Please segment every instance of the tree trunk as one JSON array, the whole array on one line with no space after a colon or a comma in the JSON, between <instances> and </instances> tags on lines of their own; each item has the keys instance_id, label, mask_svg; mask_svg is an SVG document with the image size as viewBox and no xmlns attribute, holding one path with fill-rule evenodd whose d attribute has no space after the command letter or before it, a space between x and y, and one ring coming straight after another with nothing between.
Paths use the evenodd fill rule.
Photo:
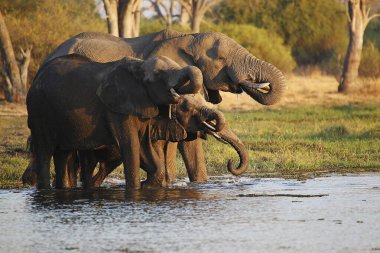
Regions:
<instances>
[{"instance_id":1,"label":"tree trunk","mask_svg":"<svg viewBox=\"0 0 380 253\"><path fill-rule=\"evenodd\" d=\"M200 27L201 21L203 17L201 7L201 1L197 0L193 0L192 3L192 11L191 26L192 32L197 33L201 32L200 31Z\"/></svg>"},{"instance_id":2,"label":"tree trunk","mask_svg":"<svg viewBox=\"0 0 380 253\"><path fill-rule=\"evenodd\" d=\"M7 101L12 102L19 102L24 100L25 96L26 90L24 90L21 84L21 79L19 70L15 56L12 44L6 24L1 12L0 10L0 40L1 52L4 63L4 77L5 83L4 85L5 93L7 97ZM8 76L10 78L7 80Z\"/></svg>"},{"instance_id":3,"label":"tree trunk","mask_svg":"<svg viewBox=\"0 0 380 253\"><path fill-rule=\"evenodd\" d=\"M24 92L28 90L27 83L28 85L28 68L30 63L32 47L31 45L24 50L23 48L20 48L20 52L21 56L19 59L20 65L20 73L21 81L23 88Z\"/></svg>"},{"instance_id":4,"label":"tree trunk","mask_svg":"<svg viewBox=\"0 0 380 253\"><path fill-rule=\"evenodd\" d=\"M365 21L362 15L360 7L360 1L351 0L348 2L349 8L350 19L349 26L349 43L344 61L342 74L339 86L337 91L346 93L350 91L356 84L359 68L363 43L363 38L365 27Z\"/></svg>"},{"instance_id":5,"label":"tree trunk","mask_svg":"<svg viewBox=\"0 0 380 253\"><path fill-rule=\"evenodd\" d=\"M141 7L141 0L119 0L118 12L119 30L119 36L121 37L128 38L135 37L139 36L140 25Z\"/></svg>"},{"instance_id":6,"label":"tree trunk","mask_svg":"<svg viewBox=\"0 0 380 253\"><path fill-rule=\"evenodd\" d=\"M183 6L181 6L179 20L179 24L184 27L189 27L189 25L190 17L188 13Z\"/></svg>"},{"instance_id":7,"label":"tree trunk","mask_svg":"<svg viewBox=\"0 0 380 253\"><path fill-rule=\"evenodd\" d=\"M118 1L116 0L103 0L105 11L107 15L107 19L108 33L113 35L115 36L119 36L118 17Z\"/></svg>"},{"instance_id":8,"label":"tree trunk","mask_svg":"<svg viewBox=\"0 0 380 253\"><path fill-rule=\"evenodd\" d=\"M348 93L355 87L358 76L362 50L363 44L363 38L366 27L370 21L374 18L379 16L379 14L369 15L371 9L366 7L367 1L365 0L348 0L347 5L348 3L349 30L349 43L344 61L342 73L338 89L339 92Z\"/></svg>"}]
</instances>

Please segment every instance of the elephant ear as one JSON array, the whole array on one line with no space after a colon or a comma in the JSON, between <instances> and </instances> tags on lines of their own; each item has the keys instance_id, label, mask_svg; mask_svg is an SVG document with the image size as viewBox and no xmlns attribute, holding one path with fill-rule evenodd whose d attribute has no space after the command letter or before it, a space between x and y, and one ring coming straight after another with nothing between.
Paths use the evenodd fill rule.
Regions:
<instances>
[{"instance_id":1,"label":"elephant ear","mask_svg":"<svg viewBox=\"0 0 380 253\"><path fill-rule=\"evenodd\" d=\"M100 99L111 111L123 114L129 114L144 118L151 118L157 116L159 112L157 107L150 98L142 83L140 83L136 77L139 73L135 73L140 69L141 61L135 61L126 66L125 63L118 66L105 75L102 82L97 91L97 94Z\"/></svg>"},{"instance_id":2,"label":"elephant ear","mask_svg":"<svg viewBox=\"0 0 380 253\"><path fill-rule=\"evenodd\" d=\"M178 142L187 138L187 134L186 131L182 125L175 119L170 119L170 120L160 117L154 122L154 123L151 127L151 140L154 142L158 140L163 140L173 142Z\"/></svg>"}]
</instances>

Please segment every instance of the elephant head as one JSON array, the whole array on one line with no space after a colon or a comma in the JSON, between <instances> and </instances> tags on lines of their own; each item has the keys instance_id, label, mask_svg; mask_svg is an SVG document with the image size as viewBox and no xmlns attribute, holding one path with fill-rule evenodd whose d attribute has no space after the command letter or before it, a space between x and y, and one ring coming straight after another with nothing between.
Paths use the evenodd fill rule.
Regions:
<instances>
[{"instance_id":1,"label":"elephant head","mask_svg":"<svg viewBox=\"0 0 380 253\"><path fill-rule=\"evenodd\" d=\"M96 93L106 106L112 111L124 114L131 114L143 118L151 118L157 116L159 112L158 106L174 104L178 103L179 98L181 94L197 93L201 88L203 79L201 71L197 68L192 66L182 67L172 60L166 57L154 57L144 61L132 58L126 58L117 62L113 68L105 73L102 73L103 77L103 81Z\"/></svg>"},{"instance_id":2,"label":"elephant head","mask_svg":"<svg viewBox=\"0 0 380 253\"><path fill-rule=\"evenodd\" d=\"M177 37L167 41L160 45L154 53L156 55L166 55L178 62L197 66L203 72L204 84L207 89L209 100L214 103L219 103L221 100L218 90L236 93L241 93L244 91L259 103L266 105L270 105L276 103L282 96L286 86L284 77L280 70L271 64L258 59L237 43L232 39L225 35L220 33L200 33L196 34Z\"/></svg>"}]
</instances>

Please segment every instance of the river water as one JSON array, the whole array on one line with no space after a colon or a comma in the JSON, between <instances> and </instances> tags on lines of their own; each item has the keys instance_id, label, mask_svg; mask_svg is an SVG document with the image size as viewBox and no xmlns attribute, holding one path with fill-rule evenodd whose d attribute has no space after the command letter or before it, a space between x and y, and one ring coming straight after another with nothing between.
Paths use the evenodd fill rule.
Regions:
<instances>
[{"instance_id":1,"label":"river water","mask_svg":"<svg viewBox=\"0 0 380 253\"><path fill-rule=\"evenodd\" d=\"M211 178L208 183L196 184L181 182L174 188L157 190L125 191L124 186L113 183L94 191L72 190L68 191L60 190L38 191L33 189L23 190L0 190L0 252L234 252L380 252L380 173L343 176L334 175L302 181L282 179L266 179L222 177Z\"/></svg>"}]
</instances>

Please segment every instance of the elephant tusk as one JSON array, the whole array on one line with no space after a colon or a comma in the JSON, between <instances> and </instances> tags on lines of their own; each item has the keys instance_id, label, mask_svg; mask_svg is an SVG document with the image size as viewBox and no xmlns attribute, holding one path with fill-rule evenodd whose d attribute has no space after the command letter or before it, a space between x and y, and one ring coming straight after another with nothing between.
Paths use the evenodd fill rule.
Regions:
<instances>
[{"instance_id":1,"label":"elephant tusk","mask_svg":"<svg viewBox=\"0 0 380 253\"><path fill-rule=\"evenodd\" d=\"M172 88L171 87L170 92L174 97L180 97L180 95Z\"/></svg>"},{"instance_id":2,"label":"elephant tusk","mask_svg":"<svg viewBox=\"0 0 380 253\"><path fill-rule=\"evenodd\" d=\"M212 131L216 131L216 128L205 121L202 121L202 124L206 126L208 129Z\"/></svg>"},{"instance_id":3,"label":"elephant tusk","mask_svg":"<svg viewBox=\"0 0 380 253\"><path fill-rule=\"evenodd\" d=\"M230 144L226 141L216 133L211 131L209 131L207 132L214 136L217 140L225 144Z\"/></svg>"},{"instance_id":4,"label":"elephant tusk","mask_svg":"<svg viewBox=\"0 0 380 253\"><path fill-rule=\"evenodd\" d=\"M269 82L261 83L254 83L244 82L239 84L248 88L260 89L264 89L268 87L268 89L270 84Z\"/></svg>"}]
</instances>

